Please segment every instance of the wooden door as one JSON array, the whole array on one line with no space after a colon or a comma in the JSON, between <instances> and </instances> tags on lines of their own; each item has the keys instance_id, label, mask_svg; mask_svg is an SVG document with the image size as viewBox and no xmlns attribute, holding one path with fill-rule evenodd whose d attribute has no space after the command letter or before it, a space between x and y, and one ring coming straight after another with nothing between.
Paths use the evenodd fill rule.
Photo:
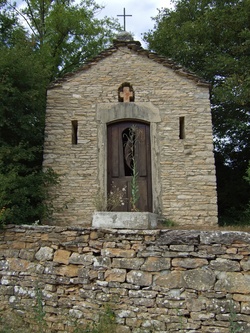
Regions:
<instances>
[{"instance_id":1,"label":"wooden door","mask_svg":"<svg viewBox=\"0 0 250 333\"><path fill-rule=\"evenodd\" d=\"M116 207L109 207L115 211L147 211L152 212L152 196L151 171L150 128L148 124L134 121L127 122L123 122L110 124L107 128L107 142L108 146L107 153L107 172L108 170L107 181L108 201L112 201L112 195L117 196L121 192L121 200Z\"/></svg>"}]
</instances>

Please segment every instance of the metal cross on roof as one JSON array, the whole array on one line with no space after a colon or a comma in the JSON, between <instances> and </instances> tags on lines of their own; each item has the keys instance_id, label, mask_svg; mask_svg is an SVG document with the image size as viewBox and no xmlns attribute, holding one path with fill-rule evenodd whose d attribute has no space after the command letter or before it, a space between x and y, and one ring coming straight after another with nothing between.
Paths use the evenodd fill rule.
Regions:
<instances>
[{"instance_id":1,"label":"metal cross on roof","mask_svg":"<svg viewBox=\"0 0 250 333\"><path fill-rule=\"evenodd\" d=\"M125 7L123 10L123 15L116 15L118 16L122 16L124 19L124 31L126 31L126 17L131 16L133 15L126 15L125 11Z\"/></svg>"}]
</instances>

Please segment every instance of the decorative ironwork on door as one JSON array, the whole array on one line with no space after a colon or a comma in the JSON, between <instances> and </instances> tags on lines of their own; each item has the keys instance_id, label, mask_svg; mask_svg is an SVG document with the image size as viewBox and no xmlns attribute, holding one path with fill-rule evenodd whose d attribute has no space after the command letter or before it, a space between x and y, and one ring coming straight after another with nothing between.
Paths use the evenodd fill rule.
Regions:
<instances>
[{"instance_id":1,"label":"decorative ironwork on door","mask_svg":"<svg viewBox=\"0 0 250 333\"><path fill-rule=\"evenodd\" d=\"M150 129L149 124L133 121L110 124L107 129L108 137L108 146L107 167L108 171L107 180L107 188L108 194L113 191L114 188L122 191L124 198L119 206L114 209L118 211L152 211L151 165L150 142Z\"/></svg>"}]
</instances>

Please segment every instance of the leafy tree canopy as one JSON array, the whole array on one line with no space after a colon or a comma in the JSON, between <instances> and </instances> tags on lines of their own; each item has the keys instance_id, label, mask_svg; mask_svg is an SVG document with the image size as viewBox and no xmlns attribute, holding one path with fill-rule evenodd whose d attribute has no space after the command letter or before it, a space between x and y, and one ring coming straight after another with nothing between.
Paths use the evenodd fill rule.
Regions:
<instances>
[{"instance_id":1,"label":"leafy tree canopy","mask_svg":"<svg viewBox=\"0 0 250 333\"><path fill-rule=\"evenodd\" d=\"M17 24L13 18L6 20L5 16L6 28L1 36L2 40L0 51L0 224L13 223L30 223L41 218L47 209L42 202L45 196L45 182L54 178L48 173L42 173L41 168L45 103L46 85L48 82L46 73L39 59L38 55L33 52L33 47L26 35L24 30Z\"/></svg>"},{"instance_id":2,"label":"leafy tree canopy","mask_svg":"<svg viewBox=\"0 0 250 333\"><path fill-rule=\"evenodd\" d=\"M42 155L46 99L46 90L49 82L59 76L80 66L82 62L93 56L106 46L113 34L114 29L119 28L116 22L107 18L100 20L96 19L95 15L101 8L91 0L87 0L77 4L72 1L24 0L21 7L0 0L0 158L0 225L12 223L18 224L25 223L32 223L45 217L49 212L47 192L47 185L57 182L57 176L50 170L42 172Z\"/></svg>"},{"instance_id":3,"label":"leafy tree canopy","mask_svg":"<svg viewBox=\"0 0 250 333\"><path fill-rule=\"evenodd\" d=\"M220 216L232 216L232 209L238 215L245 207L249 199L249 186L243 178L250 158L250 0L176 0L174 9L161 9L155 19L155 26L153 30L145 34L144 38L150 49L173 59L188 69L201 76L211 83L211 98L218 185L219 207Z\"/></svg>"},{"instance_id":4,"label":"leafy tree canopy","mask_svg":"<svg viewBox=\"0 0 250 333\"><path fill-rule=\"evenodd\" d=\"M9 10L12 10L26 28L33 43L34 49L41 53L41 59L45 65L49 66L51 73L51 81L56 77L64 74L75 69L87 59L99 53L110 41L114 35L114 31L121 29L119 24L114 20L107 17L100 19L96 18L103 7L100 6L92 0L83 0L79 3L72 0L59 0L55 1L45 0L24 0L20 9L7 3Z\"/></svg>"}]
</instances>

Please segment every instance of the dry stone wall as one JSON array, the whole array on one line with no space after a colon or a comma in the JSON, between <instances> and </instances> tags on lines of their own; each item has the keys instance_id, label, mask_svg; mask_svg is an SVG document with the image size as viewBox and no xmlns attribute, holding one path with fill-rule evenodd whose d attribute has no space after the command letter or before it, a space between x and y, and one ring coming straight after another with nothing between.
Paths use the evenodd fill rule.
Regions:
<instances>
[{"instance_id":1,"label":"dry stone wall","mask_svg":"<svg viewBox=\"0 0 250 333\"><path fill-rule=\"evenodd\" d=\"M0 236L0 308L4 314L8 309L13 309L22 315L29 322L29 311L37 301L37 290L39 290L48 327L47 332L73 332L75 321L84 325L97 320L101 309L107 305L114 311L118 333L141 332L147 333L152 332L202 332L207 333L250 332L250 233L239 232L168 230L97 230L92 228L39 226L13 226L1 231ZM232 325L238 325L239 330L233 330Z\"/></svg>"}]
</instances>

